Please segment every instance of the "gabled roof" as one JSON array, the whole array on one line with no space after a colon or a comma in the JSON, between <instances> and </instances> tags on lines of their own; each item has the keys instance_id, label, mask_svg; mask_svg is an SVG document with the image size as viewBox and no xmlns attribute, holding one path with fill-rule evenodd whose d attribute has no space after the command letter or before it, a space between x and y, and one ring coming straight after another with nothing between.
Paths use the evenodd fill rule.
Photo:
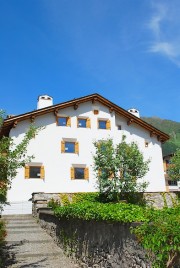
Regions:
<instances>
[{"instance_id":1,"label":"gabled roof","mask_svg":"<svg viewBox=\"0 0 180 268\"><path fill-rule=\"evenodd\" d=\"M15 116L5 119L2 127L0 131L0 135L8 135L11 128L15 127L18 123L27 119L31 120L32 123L36 117L53 112L56 115L58 112L58 110L73 106L75 108L73 109L78 109L78 105L82 103L84 103L90 101L94 103L98 102L104 105L110 109L110 112L115 112L115 113L124 117L127 119L127 123L128 125L132 124L136 124L142 127L150 132L150 136L157 136L158 140L164 142L169 139L169 135L161 131L137 117L122 108L100 95L96 93L86 96L82 97L65 102L50 106L40 109L36 110L26 113Z\"/></svg>"}]
</instances>

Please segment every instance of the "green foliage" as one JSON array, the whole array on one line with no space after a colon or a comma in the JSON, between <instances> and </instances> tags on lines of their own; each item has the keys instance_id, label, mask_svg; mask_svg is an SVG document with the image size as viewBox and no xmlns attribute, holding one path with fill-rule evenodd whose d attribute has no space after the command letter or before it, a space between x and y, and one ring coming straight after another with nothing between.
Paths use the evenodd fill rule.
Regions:
<instances>
[{"instance_id":1,"label":"green foliage","mask_svg":"<svg viewBox=\"0 0 180 268\"><path fill-rule=\"evenodd\" d=\"M55 208L61 206L65 206L76 203L87 201L94 202L99 200L99 193L96 193L92 192L94 193L73 193L71 194L67 193L59 194L60 200L55 200L52 198L48 203L48 207Z\"/></svg>"},{"instance_id":2,"label":"green foliage","mask_svg":"<svg viewBox=\"0 0 180 268\"><path fill-rule=\"evenodd\" d=\"M4 221L0 220L0 268L6 267L4 266L3 255L3 248L5 241L6 234L5 225Z\"/></svg>"},{"instance_id":3,"label":"green foliage","mask_svg":"<svg viewBox=\"0 0 180 268\"><path fill-rule=\"evenodd\" d=\"M96 150L94 157L94 170L98 178L98 187L101 195L105 200L110 201L115 201L129 197L133 196L137 192L142 192L147 188L147 183L143 181L139 181L144 177L148 170L148 165L150 161L144 161L143 155L139 150L137 144L133 142L128 145L125 141L125 137L123 137L122 142L115 146L113 145L113 141L110 139L99 142L94 143Z\"/></svg>"},{"instance_id":4,"label":"green foliage","mask_svg":"<svg viewBox=\"0 0 180 268\"><path fill-rule=\"evenodd\" d=\"M0 139L0 205L5 203L6 199L6 195L7 189L11 186L11 182L13 178L17 175L17 170L25 165L26 163L31 161L33 157L32 156L28 156L26 155L27 151L27 147L29 143L30 140L35 137L35 136L41 128L37 128L32 125L24 136L22 140L19 144L15 144L14 140L12 138L4 136ZM2 127L4 114L1 110L0 115L0 129Z\"/></svg>"},{"instance_id":5,"label":"green foliage","mask_svg":"<svg viewBox=\"0 0 180 268\"><path fill-rule=\"evenodd\" d=\"M68 219L73 218L85 220L89 220L128 223L136 222L136 227L131 227L131 231L135 234L140 244L146 249L149 258L153 263L153 268L174 267L173 265L177 264L180 257L180 204L178 201L174 203L174 208L166 208L159 210L148 207L124 203L103 203L98 201L98 192L94 196L91 194L80 194L81 197L71 204L61 207L57 205L54 208L55 215L59 218L64 218Z\"/></svg>"},{"instance_id":6,"label":"green foliage","mask_svg":"<svg viewBox=\"0 0 180 268\"><path fill-rule=\"evenodd\" d=\"M0 246L3 244L4 240L4 239L6 236L5 224L4 221L0 220Z\"/></svg>"},{"instance_id":7,"label":"green foliage","mask_svg":"<svg viewBox=\"0 0 180 268\"><path fill-rule=\"evenodd\" d=\"M70 201L68 197L68 194L60 194L60 196L61 204L65 206L70 204Z\"/></svg>"},{"instance_id":8,"label":"green foliage","mask_svg":"<svg viewBox=\"0 0 180 268\"><path fill-rule=\"evenodd\" d=\"M98 220L96 221L103 220L110 221L131 222L137 222L145 221L146 219L146 209L140 206L131 204L121 203L102 203L94 201L95 202L87 201L82 201L84 202L79 202L71 204L67 206L63 206L63 207L58 206L54 208L55 215L59 218L76 218L86 220Z\"/></svg>"},{"instance_id":9,"label":"green foliage","mask_svg":"<svg viewBox=\"0 0 180 268\"><path fill-rule=\"evenodd\" d=\"M72 203L85 202L83 201L95 202L99 200L99 193L91 192L93 193L89 192L91 193L78 193L72 194Z\"/></svg>"},{"instance_id":10,"label":"green foliage","mask_svg":"<svg viewBox=\"0 0 180 268\"><path fill-rule=\"evenodd\" d=\"M176 122L174 121L161 119L157 117L142 117L143 120L157 128L162 131L170 135L170 140L163 144L162 147L163 155L168 155L174 153L179 147L180 149L180 122Z\"/></svg>"},{"instance_id":11,"label":"green foliage","mask_svg":"<svg viewBox=\"0 0 180 268\"><path fill-rule=\"evenodd\" d=\"M48 208L50 208L54 209L59 206L60 206L60 202L58 200L54 200L54 198L51 198L47 205Z\"/></svg>"},{"instance_id":12,"label":"green foliage","mask_svg":"<svg viewBox=\"0 0 180 268\"><path fill-rule=\"evenodd\" d=\"M177 149L177 150L172 158L171 158L169 167L168 168L168 174L171 179L174 180L180 181L180 149Z\"/></svg>"},{"instance_id":13,"label":"green foliage","mask_svg":"<svg viewBox=\"0 0 180 268\"><path fill-rule=\"evenodd\" d=\"M142 246L148 251L150 260L153 260L153 267L159 267L157 268L168 267L175 267L173 266L180 258L180 205L176 206L178 207L172 208L165 208L162 210L155 210L150 213L147 221L141 225L132 230L134 232Z\"/></svg>"}]
</instances>

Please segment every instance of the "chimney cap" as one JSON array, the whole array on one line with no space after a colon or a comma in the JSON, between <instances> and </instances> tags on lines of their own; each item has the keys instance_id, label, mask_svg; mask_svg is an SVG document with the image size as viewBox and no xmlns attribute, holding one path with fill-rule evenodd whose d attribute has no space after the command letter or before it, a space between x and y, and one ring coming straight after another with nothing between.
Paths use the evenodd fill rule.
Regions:
<instances>
[{"instance_id":1,"label":"chimney cap","mask_svg":"<svg viewBox=\"0 0 180 268\"><path fill-rule=\"evenodd\" d=\"M53 98L50 96L46 94L42 95L39 95L38 98L37 105L37 109L39 109L51 106L53 105Z\"/></svg>"},{"instance_id":2,"label":"chimney cap","mask_svg":"<svg viewBox=\"0 0 180 268\"><path fill-rule=\"evenodd\" d=\"M138 109L134 108L130 108L129 110L128 108L128 112L129 112L137 117L141 118L140 117L140 113Z\"/></svg>"},{"instance_id":3,"label":"chimney cap","mask_svg":"<svg viewBox=\"0 0 180 268\"><path fill-rule=\"evenodd\" d=\"M47 94L43 94L38 96L38 100L40 99L44 99L42 98L47 99L49 99L47 98L52 99L54 98Z\"/></svg>"}]
</instances>

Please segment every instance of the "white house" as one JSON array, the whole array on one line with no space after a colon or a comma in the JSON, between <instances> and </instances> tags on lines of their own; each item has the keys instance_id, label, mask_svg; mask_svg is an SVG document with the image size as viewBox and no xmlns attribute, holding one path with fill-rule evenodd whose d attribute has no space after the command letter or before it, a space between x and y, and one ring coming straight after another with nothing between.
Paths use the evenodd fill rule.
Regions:
<instances>
[{"instance_id":1,"label":"white house","mask_svg":"<svg viewBox=\"0 0 180 268\"><path fill-rule=\"evenodd\" d=\"M53 98L47 95L39 96L36 110L20 115L8 117L4 122L3 128L1 130L1 135L8 135L13 138L16 144L20 142L32 121L37 126L45 126L34 139L31 140L28 149L28 155L34 155L33 162L27 164L25 168L19 169L17 177L13 180L11 189L8 192L8 202L17 204L21 201L22 204L30 199L33 192L57 193L84 192L90 192L97 191L96 184L96 178L93 169L93 152L95 151L93 142L111 137L116 144L121 141L122 135L126 135L126 142L136 141L146 160L151 158L150 169L145 178L149 183L147 190L149 192L160 192L166 190L164 176L161 143L167 140L169 136L145 122L140 118L139 113L136 109L125 110L98 94L93 94L87 96L75 99L55 105L53 105Z\"/></svg>"}]
</instances>

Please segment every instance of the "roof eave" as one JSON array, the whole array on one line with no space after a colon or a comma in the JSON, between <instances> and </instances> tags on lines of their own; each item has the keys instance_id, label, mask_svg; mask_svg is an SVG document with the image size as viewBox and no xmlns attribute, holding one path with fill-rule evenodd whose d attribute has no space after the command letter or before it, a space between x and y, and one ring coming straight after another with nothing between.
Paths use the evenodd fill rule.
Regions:
<instances>
[{"instance_id":1,"label":"roof eave","mask_svg":"<svg viewBox=\"0 0 180 268\"><path fill-rule=\"evenodd\" d=\"M2 137L2 135L3 131L7 133L8 133L15 123L18 122L35 117L45 114L53 112L55 113L57 110L66 108L71 106L78 105L85 102L89 101L96 102L100 102L105 105L110 109L118 114L123 116L134 123L139 125L144 128L150 131L152 135L157 135L158 138L163 142L167 141L170 138L169 135L157 129L151 125L139 118L113 103L107 99L96 93L87 96L75 99L65 102L40 109L33 111L9 118L4 120L3 126L1 132L0 132Z\"/></svg>"}]
</instances>

